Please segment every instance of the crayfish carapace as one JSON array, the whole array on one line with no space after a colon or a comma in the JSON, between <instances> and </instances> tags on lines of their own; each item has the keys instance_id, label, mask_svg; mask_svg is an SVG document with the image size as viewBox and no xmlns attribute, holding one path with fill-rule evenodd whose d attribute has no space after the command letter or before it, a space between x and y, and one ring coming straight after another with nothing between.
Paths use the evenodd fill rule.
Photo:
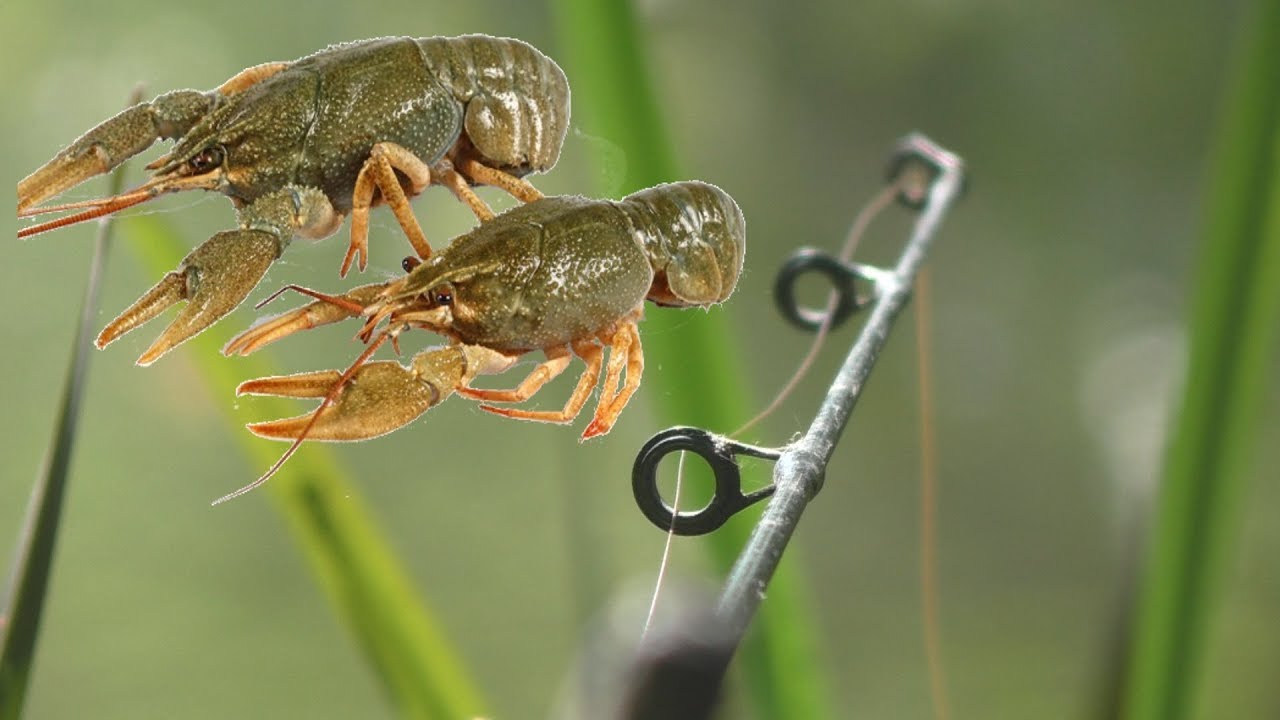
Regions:
<instances>
[{"instance_id":1,"label":"crayfish carapace","mask_svg":"<svg viewBox=\"0 0 1280 720\"><path fill-rule=\"evenodd\" d=\"M420 258L428 258L432 251L406 199L434 184L444 184L484 221L494 215L469 187L478 184L496 185L526 203L542 195L521 177L551 168L558 158L569 123L569 87L563 72L552 60L522 41L477 35L453 38L383 38L337 45L293 62L268 63L247 69L212 91L178 90L134 106L94 128L17 185L18 218L71 210L79 212L19 231L20 238L119 211L164 194L188 190L218 191L230 197L238 212L239 228L215 234L103 330L96 342L100 348L185 299L187 306L137 361L145 366L218 320L240 304L296 235L316 240L334 234L348 213L352 216L351 241L341 269L344 276L354 260L365 267L369 208L384 202L390 206ZM177 140L171 151L146 167L154 173L143 185L112 198L42 207L38 205L142 152L160 139Z\"/></svg>"},{"instance_id":2,"label":"crayfish carapace","mask_svg":"<svg viewBox=\"0 0 1280 720\"><path fill-rule=\"evenodd\" d=\"M644 362L637 325L646 299L667 307L707 307L725 300L734 289L745 255L745 220L733 199L714 185L693 181L656 186L615 202L572 196L544 197L489 219L425 261L408 260L406 276L332 297L297 287L317 301L251 328L227 345L226 354L246 354L295 332L353 317L363 319L364 352L345 372L325 371L250 380L238 387L238 393L322 399L318 409L294 418L251 424L248 429L263 437L294 441L278 463L256 482L222 499L234 497L266 481L304 440L353 441L375 437L403 427L454 393L488 403L520 403L530 399L577 356L587 364L563 408L549 411L481 405L483 409L507 417L565 423L575 419L604 373L605 379L593 419L581 436L585 439L608 432L640 383ZM446 336L451 344L422 351L406 367L394 361L369 361L379 347L416 327ZM489 390L470 386L478 376L504 372L535 349L546 356L514 390Z\"/></svg>"}]
</instances>

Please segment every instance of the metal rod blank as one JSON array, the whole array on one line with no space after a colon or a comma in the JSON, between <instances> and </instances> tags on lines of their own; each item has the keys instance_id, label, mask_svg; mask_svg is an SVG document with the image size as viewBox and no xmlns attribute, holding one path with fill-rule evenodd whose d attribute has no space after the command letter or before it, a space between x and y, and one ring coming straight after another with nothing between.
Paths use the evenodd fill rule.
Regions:
<instances>
[{"instance_id":1,"label":"metal rod blank","mask_svg":"<svg viewBox=\"0 0 1280 720\"><path fill-rule=\"evenodd\" d=\"M774 494L729 575L718 603L717 612L740 642L806 506L822 487L827 465L888 336L892 324L910 299L912 285L945 213L963 188L963 164L960 158L939 147L920 134L904 138L891 168L895 181L904 182L903 200L912 206L924 206L895 268L877 280L877 293L868 318L804 437L784 450L773 469ZM923 171L925 175L903 175Z\"/></svg>"}]
</instances>

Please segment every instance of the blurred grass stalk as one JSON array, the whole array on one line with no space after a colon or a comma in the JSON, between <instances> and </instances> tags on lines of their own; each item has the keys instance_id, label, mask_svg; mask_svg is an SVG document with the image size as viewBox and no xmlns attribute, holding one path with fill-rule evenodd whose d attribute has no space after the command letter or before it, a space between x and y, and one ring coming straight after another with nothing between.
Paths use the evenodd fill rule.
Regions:
<instances>
[{"instance_id":1,"label":"blurred grass stalk","mask_svg":"<svg viewBox=\"0 0 1280 720\"><path fill-rule=\"evenodd\" d=\"M299 451L266 486L336 610L355 635L368 660L384 684L391 701L403 717L452 719L475 717L485 708L457 653L451 649L396 557L328 447L312 443ZM219 352L229 339L225 321L190 341L185 353L203 377L216 405L224 411L244 449L252 472L264 470L281 454L284 444L267 442L239 429L243 419L234 415L234 388L244 379L278 374L262 353L232 361ZM150 273L156 277L173 269L181 261L183 244L160 215L131 216L121 225ZM286 417L297 413L298 407L280 398L259 398L253 404L266 416ZM260 502L261 496L256 493L233 502ZM221 506L209 512L231 512L232 508Z\"/></svg>"},{"instance_id":2,"label":"blurred grass stalk","mask_svg":"<svg viewBox=\"0 0 1280 720\"><path fill-rule=\"evenodd\" d=\"M1130 651L1125 716L1131 720L1175 720L1195 715L1215 604L1228 578L1224 566L1239 523L1238 504L1258 434L1261 400L1268 396L1280 325L1280 0L1258 0L1241 15L1241 30L1212 172L1192 310L1188 376L1161 487L1154 533L1141 592L1136 632Z\"/></svg>"},{"instance_id":3,"label":"blurred grass stalk","mask_svg":"<svg viewBox=\"0 0 1280 720\"><path fill-rule=\"evenodd\" d=\"M111 239L114 219L107 217L99 222L84 296L71 351L71 356L59 411L47 456L33 486L0 612L0 720L16 720L21 717L30 680L52 567L79 419L82 395L86 381L106 255ZM114 195L121 192L125 167L121 167L111 174L107 193Z\"/></svg>"},{"instance_id":4,"label":"blurred grass stalk","mask_svg":"<svg viewBox=\"0 0 1280 720\"><path fill-rule=\"evenodd\" d=\"M574 93L575 124L600 134L624 151L627 165L622 192L627 193L661 183L681 179L645 62L635 11L627 0L558 0L554 1L561 53ZM647 365L660 371L649 375L650 382L664 390L656 399L660 414L669 422L695 425L726 433L751 415L745 372L736 358L736 344L722 315L714 312L689 319L676 312L659 310L646 317L644 339ZM818 663L810 606L791 563L783 562L768 589L768 596L738 657L758 717L817 719L830 716L825 682ZM727 573L745 544L758 511L745 513L705 540L716 565Z\"/></svg>"}]
</instances>

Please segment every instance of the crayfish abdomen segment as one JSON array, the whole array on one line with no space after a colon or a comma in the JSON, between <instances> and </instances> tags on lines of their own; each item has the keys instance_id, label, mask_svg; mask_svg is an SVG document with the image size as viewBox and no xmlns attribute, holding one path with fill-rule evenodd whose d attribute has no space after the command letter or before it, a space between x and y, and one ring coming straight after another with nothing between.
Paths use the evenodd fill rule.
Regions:
<instances>
[{"instance_id":1,"label":"crayfish abdomen segment","mask_svg":"<svg viewBox=\"0 0 1280 720\"><path fill-rule=\"evenodd\" d=\"M742 268L745 249L745 220L735 201L719 187L699 181L687 181L656 186L630 195L616 204L631 220L636 240L643 246L654 272L653 283L646 298L660 305L677 307L706 306L724 301L732 293Z\"/></svg>"},{"instance_id":2,"label":"crayfish abdomen segment","mask_svg":"<svg viewBox=\"0 0 1280 720\"><path fill-rule=\"evenodd\" d=\"M460 150L472 152L482 164L518 176L547 170L556 164L569 123L570 91L566 75L555 62L530 45L516 39L471 35L451 38L443 37L424 38L417 41L431 73L465 109L464 127L467 144L460 145Z\"/></svg>"}]
</instances>

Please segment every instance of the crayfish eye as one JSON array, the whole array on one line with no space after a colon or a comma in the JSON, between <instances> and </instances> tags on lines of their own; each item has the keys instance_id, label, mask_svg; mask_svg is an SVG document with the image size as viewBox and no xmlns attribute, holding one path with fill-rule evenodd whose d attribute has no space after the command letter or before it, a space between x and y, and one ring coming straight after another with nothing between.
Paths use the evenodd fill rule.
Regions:
<instances>
[{"instance_id":1,"label":"crayfish eye","mask_svg":"<svg viewBox=\"0 0 1280 720\"><path fill-rule=\"evenodd\" d=\"M428 292L429 298L433 305L442 306L452 305L453 300L452 293L447 290L434 289Z\"/></svg>"},{"instance_id":2,"label":"crayfish eye","mask_svg":"<svg viewBox=\"0 0 1280 720\"><path fill-rule=\"evenodd\" d=\"M222 164L224 157L224 152L220 146L212 146L203 150L195 156L190 159L189 165L195 173L200 174L211 171Z\"/></svg>"}]
</instances>

